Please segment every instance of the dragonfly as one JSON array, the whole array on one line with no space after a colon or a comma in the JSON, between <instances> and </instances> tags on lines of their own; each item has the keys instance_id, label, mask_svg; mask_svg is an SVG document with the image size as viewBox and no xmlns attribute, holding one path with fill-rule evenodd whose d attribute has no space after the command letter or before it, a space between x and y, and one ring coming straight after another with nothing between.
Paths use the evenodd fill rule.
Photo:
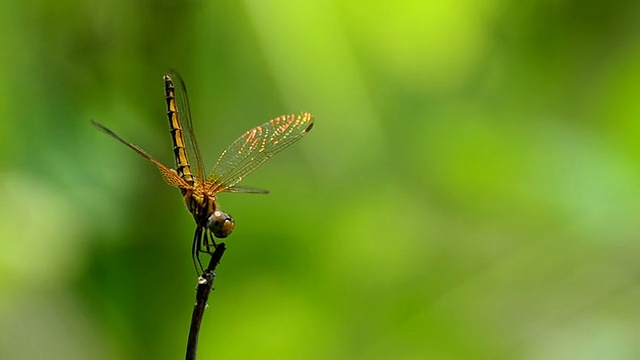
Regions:
<instances>
[{"instance_id":1,"label":"dragonfly","mask_svg":"<svg viewBox=\"0 0 640 360\"><path fill-rule=\"evenodd\" d=\"M154 158L138 146L126 140L95 120L91 120L92 124L103 132L122 143L156 166L167 184L180 190L187 208L194 218L196 225L191 251L192 259L197 270L203 268L200 258L201 253L211 254L211 249L216 247L215 239L227 238L235 228L235 222L231 216L220 209L217 198L218 194L224 192L266 194L266 190L240 186L238 184L270 158L291 145L310 132L314 125L314 117L308 112L279 116L249 130L243 134L223 151L210 173L205 176L203 161L198 145L193 125L185 82L176 70L170 70L164 77L164 88L167 112L175 162L175 169L171 169Z\"/></svg>"}]
</instances>

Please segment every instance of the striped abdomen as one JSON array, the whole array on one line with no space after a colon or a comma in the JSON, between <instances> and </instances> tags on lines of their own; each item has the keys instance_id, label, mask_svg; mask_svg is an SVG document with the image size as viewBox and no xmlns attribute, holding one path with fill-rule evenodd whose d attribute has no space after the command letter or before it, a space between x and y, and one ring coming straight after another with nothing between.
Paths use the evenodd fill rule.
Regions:
<instances>
[{"instance_id":1,"label":"striped abdomen","mask_svg":"<svg viewBox=\"0 0 640 360\"><path fill-rule=\"evenodd\" d=\"M171 136L173 144L173 150L175 158L177 174L190 185L194 185L194 178L189 163L185 147L185 143L183 133L183 129L180 120L180 109L176 106L175 89L173 81L169 75L164 75L165 86L165 90L167 109L167 114L169 122Z\"/></svg>"}]
</instances>

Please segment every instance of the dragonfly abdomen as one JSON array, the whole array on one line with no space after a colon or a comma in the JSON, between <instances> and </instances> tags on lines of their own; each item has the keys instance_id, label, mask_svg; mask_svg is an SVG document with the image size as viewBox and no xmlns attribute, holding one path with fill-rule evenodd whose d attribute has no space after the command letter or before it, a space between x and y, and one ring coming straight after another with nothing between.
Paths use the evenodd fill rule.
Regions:
<instances>
[{"instance_id":1,"label":"dragonfly abdomen","mask_svg":"<svg viewBox=\"0 0 640 360\"><path fill-rule=\"evenodd\" d=\"M167 110L167 115L169 122L171 136L173 144L173 150L175 158L177 174L190 185L194 185L194 177L191 171L185 147L183 131L179 117L179 112L176 105L174 84L172 80L169 76L165 75L165 90Z\"/></svg>"}]
</instances>

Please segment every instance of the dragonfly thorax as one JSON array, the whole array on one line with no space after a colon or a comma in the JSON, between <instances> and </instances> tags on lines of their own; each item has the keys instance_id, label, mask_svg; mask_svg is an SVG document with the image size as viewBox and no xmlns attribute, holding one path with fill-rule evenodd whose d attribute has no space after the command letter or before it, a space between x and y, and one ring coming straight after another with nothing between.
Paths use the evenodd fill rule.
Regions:
<instances>
[{"instance_id":1,"label":"dragonfly thorax","mask_svg":"<svg viewBox=\"0 0 640 360\"><path fill-rule=\"evenodd\" d=\"M211 196L205 193L190 191L186 191L184 197L185 202L188 209L192 214L197 225L208 228L216 238L226 238L235 229L235 223L231 216L218 209L217 201L215 196Z\"/></svg>"}]
</instances>

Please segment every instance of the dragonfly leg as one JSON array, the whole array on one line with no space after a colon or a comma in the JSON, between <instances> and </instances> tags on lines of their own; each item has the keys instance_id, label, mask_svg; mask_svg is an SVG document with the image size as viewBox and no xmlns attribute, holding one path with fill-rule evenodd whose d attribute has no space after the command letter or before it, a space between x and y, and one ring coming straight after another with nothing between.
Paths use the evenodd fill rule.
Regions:
<instances>
[{"instance_id":1,"label":"dragonfly leg","mask_svg":"<svg viewBox=\"0 0 640 360\"><path fill-rule=\"evenodd\" d=\"M202 227L197 227L192 245L191 254L193 263L195 268L198 273L202 273L204 269L203 265L200 258L200 254L203 253L211 255L217 246L214 238L206 228Z\"/></svg>"},{"instance_id":2,"label":"dragonfly leg","mask_svg":"<svg viewBox=\"0 0 640 360\"><path fill-rule=\"evenodd\" d=\"M202 247L199 250L199 252L210 254L212 254L213 253L212 248L214 251L217 245L213 236L209 231L205 231L205 240Z\"/></svg>"},{"instance_id":3,"label":"dragonfly leg","mask_svg":"<svg viewBox=\"0 0 640 360\"><path fill-rule=\"evenodd\" d=\"M203 227L197 227L192 244L191 254L193 263L197 273L202 273L204 268L199 257L200 250L202 246Z\"/></svg>"}]
</instances>

